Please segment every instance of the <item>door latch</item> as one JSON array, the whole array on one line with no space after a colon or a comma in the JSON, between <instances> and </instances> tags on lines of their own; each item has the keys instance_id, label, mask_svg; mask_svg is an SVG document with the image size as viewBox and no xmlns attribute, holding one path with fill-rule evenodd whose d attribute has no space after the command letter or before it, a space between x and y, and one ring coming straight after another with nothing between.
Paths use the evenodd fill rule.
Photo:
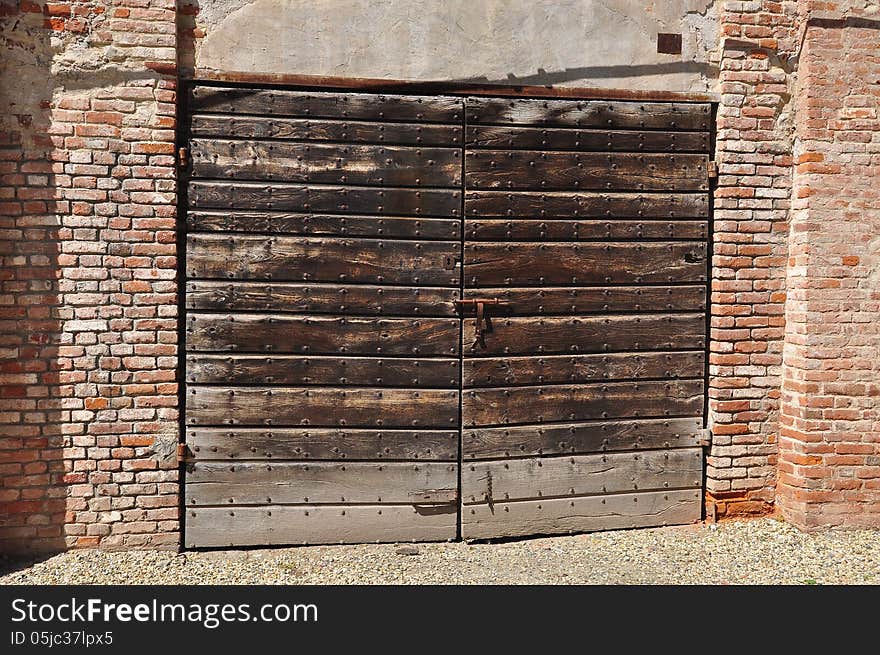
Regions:
<instances>
[{"instance_id":1,"label":"door latch","mask_svg":"<svg viewBox=\"0 0 880 655\"><path fill-rule=\"evenodd\" d=\"M489 299L481 298L473 299L460 299L454 301L459 309L474 307L476 318L475 324L474 339L470 349L475 351L478 346L484 349L486 348L485 339L485 334L493 330L491 319L487 310L487 306L496 307L502 306L507 304L496 298Z\"/></svg>"}]
</instances>

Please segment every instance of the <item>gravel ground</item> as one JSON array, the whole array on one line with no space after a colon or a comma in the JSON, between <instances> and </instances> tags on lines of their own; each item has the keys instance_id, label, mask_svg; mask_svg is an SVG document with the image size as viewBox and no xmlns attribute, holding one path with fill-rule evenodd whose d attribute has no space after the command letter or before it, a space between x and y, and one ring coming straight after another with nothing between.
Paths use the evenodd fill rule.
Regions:
<instances>
[{"instance_id":1,"label":"gravel ground","mask_svg":"<svg viewBox=\"0 0 880 655\"><path fill-rule=\"evenodd\" d=\"M35 562L0 560L0 584L59 584L82 583L130 584L540 584L880 584L880 531L837 531L804 533L771 517L756 520L656 529L629 530L489 544L443 543L438 544L330 546L178 553L157 551L73 551Z\"/></svg>"}]
</instances>

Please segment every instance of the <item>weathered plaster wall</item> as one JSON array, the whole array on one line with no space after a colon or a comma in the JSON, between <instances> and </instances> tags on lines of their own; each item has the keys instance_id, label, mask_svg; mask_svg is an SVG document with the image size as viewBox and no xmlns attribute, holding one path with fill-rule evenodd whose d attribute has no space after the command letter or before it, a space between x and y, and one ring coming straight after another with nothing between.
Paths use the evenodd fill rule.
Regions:
<instances>
[{"instance_id":1,"label":"weathered plaster wall","mask_svg":"<svg viewBox=\"0 0 880 655\"><path fill-rule=\"evenodd\" d=\"M181 38L183 67L210 70L429 81L462 80L506 83L702 92L710 89L718 72L710 60L719 40L715 0L630 1L625 0L322 0L182 0L182 13L191 18L184 22ZM681 55L657 54L657 32L682 33L683 50Z\"/></svg>"}]
</instances>

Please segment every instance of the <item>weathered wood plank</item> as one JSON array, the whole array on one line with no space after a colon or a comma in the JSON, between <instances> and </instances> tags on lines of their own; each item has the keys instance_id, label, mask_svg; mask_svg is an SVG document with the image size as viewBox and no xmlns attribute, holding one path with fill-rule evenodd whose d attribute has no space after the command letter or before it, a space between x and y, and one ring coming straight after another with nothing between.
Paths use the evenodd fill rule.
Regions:
<instances>
[{"instance_id":1,"label":"weathered wood plank","mask_svg":"<svg viewBox=\"0 0 880 655\"><path fill-rule=\"evenodd\" d=\"M467 124L517 124L535 126L550 126L584 128L687 130L709 130L711 126L711 108L709 104L672 103L557 99L553 100L481 97L469 97L466 104Z\"/></svg>"},{"instance_id":2,"label":"weathered wood plank","mask_svg":"<svg viewBox=\"0 0 880 655\"><path fill-rule=\"evenodd\" d=\"M484 343L472 349L464 348L464 357L483 357L501 355L539 355L566 354L570 355L622 351L702 349L705 343L705 314L650 315L613 315L572 318L532 318L520 317L491 319L491 330L484 333ZM466 319L464 327L464 338L466 342L474 336L473 319Z\"/></svg>"},{"instance_id":3,"label":"weathered wood plank","mask_svg":"<svg viewBox=\"0 0 880 655\"><path fill-rule=\"evenodd\" d=\"M459 435L458 430L422 430L283 428L264 429L258 428L225 428L187 427L186 442L195 460L264 459L280 460L287 459L310 460L457 460Z\"/></svg>"},{"instance_id":4,"label":"weathered wood plank","mask_svg":"<svg viewBox=\"0 0 880 655\"><path fill-rule=\"evenodd\" d=\"M506 385L569 384L592 381L671 378L694 378L703 376L705 368L705 354L701 351L692 352L652 353L617 353L586 355L527 356L479 359L469 358L463 360L463 379L465 387L494 387Z\"/></svg>"},{"instance_id":5,"label":"weathered wood plank","mask_svg":"<svg viewBox=\"0 0 880 655\"><path fill-rule=\"evenodd\" d=\"M188 186L188 206L192 208L234 210L239 209L308 212L329 212L382 215L451 217L460 215L461 191L450 189L437 189L366 187L328 185L324 186L262 182L243 182L192 180Z\"/></svg>"},{"instance_id":6,"label":"weathered wood plank","mask_svg":"<svg viewBox=\"0 0 880 655\"><path fill-rule=\"evenodd\" d=\"M446 264L447 257L456 258L460 252L460 242L408 241L303 237L269 237L249 235L190 234L187 239L187 273L190 278L289 280L319 282L358 282L378 284L404 284L458 287L458 273Z\"/></svg>"},{"instance_id":7,"label":"weathered wood plank","mask_svg":"<svg viewBox=\"0 0 880 655\"><path fill-rule=\"evenodd\" d=\"M705 242L652 242L640 243L610 242L605 244L597 243L570 244L558 243L467 243L465 247L464 272L465 286L471 288L479 286L587 285L601 283L629 284L683 282L701 282L707 278L707 247Z\"/></svg>"},{"instance_id":8,"label":"weathered wood plank","mask_svg":"<svg viewBox=\"0 0 880 655\"><path fill-rule=\"evenodd\" d=\"M204 178L230 178L238 180L272 180L334 184L355 184L389 186L418 186L455 187L461 184L461 158L459 149L402 146L302 143L298 142L215 140L193 139L191 143L192 155L192 176Z\"/></svg>"},{"instance_id":9,"label":"weathered wood plank","mask_svg":"<svg viewBox=\"0 0 880 655\"><path fill-rule=\"evenodd\" d=\"M489 151L469 150L466 154L466 166L465 183L471 189L542 190L564 190L571 189L637 191L699 191L708 189L708 156L701 154L586 153L559 151Z\"/></svg>"},{"instance_id":10,"label":"weathered wood plank","mask_svg":"<svg viewBox=\"0 0 880 655\"><path fill-rule=\"evenodd\" d=\"M455 319L364 318L276 315L224 314L204 314L190 313L186 321L186 346L188 351L205 351L269 353L296 353L313 355L328 354L392 356L396 355L425 356L438 355L453 356L458 355L459 321Z\"/></svg>"},{"instance_id":11,"label":"weathered wood plank","mask_svg":"<svg viewBox=\"0 0 880 655\"><path fill-rule=\"evenodd\" d=\"M462 394L462 420L465 427L515 424L538 424L546 422L579 421L612 418L621 418L679 416L697 416L702 413L703 399L703 380L675 380L667 381L610 382L605 384L558 385L550 386L471 389Z\"/></svg>"},{"instance_id":12,"label":"weathered wood plank","mask_svg":"<svg viewBox=\"0 0 880 655\"><path fill-rule=\"evenodd\" d=\"M406 144L428 146L460 146L462 142L462 129L460 125L446 125L415 123L383 123L356 121L344 119L328 120L226 115L196 114L191 117L191 134L198 137L249 138L265 138L312 141L330 141L356 143L391 144ZM648 133L643 140L650 144L663 141ZM677 136L679 146L690 142L686 133ZM626 140L626 136L617 140Z\"/></svg>"},{"instance_id":13,"label":"weathered wood plank","mask_svg":"<svg viewBox=\"0 0 880 655\"><path fill-rule=\"evenodd\" d=\"M468 190L465 195L465 214L470 217L511 217L523 218L530 217L546 219L603 218L709 218L708 193L677 194L663 193L611 193L562 191L531 192L483 191Z\"/></svg>"},{"instance_id":14,"label":"weathered wood plank","mask_svg":"<svg viewBox=\"0 0 880 655\"><path fill-rule=\"evenodd\" d=\"M274 355L268 356L228 355L189 355L186 359L186 378L188 382L199 384L233 383L238 384L334 385L339 386L388 386L422 388L457 388L459 381L459 359L430 359L355 357L317 357Z\"/></svg>"},{"instance_id":15,"label":"weathered wood plank","mask_svg":"<svg viewBox=\"0 0 880 655\"><path fill-rule=\"evenodd\" d=\"M453 428L458 426L458 395L458 390L406 389L253 387L189 386L187 390L187 425L303 426L400 427Z\"/></svg>"},{"instance_id":16,"label":"weathered wood plank","mask_svg":"<svg viewBox=\"0 0 880 655\"><path fill-rule=\"evenodd\" d=\"M665 449L699 446L701 436L702 418L686 418L642 419L499 427L493 428L466 428L462 433L462 457L467 460L544 455L608 452L628 450Z\"/></svg>"},{"instance_id":17,"label":"weathered wood plank","mask_svg":"<svg viewBox=\"0 0 880 655\"><path fill-rule=\"evenodd\" d=\"M708 222L701 220L614 220L602 221L550 220L466 219L465 224L465 234L468 239L476 241L566 241L672 239L702 240L706 238L708 233Z\"/></svg>"},{"instance_id":18,"label":"weathered wood plank","mask_svg":"<svg viewBox=\"0 0 880 655\"><path fill-rule=\"evenodd\" d=\"M276 116L295 116L309 118L334 118L350 120L461 123L463 110L463 99L443 96L400 96L383 94L301 91L273 89L233 88L196 86L191 89L190 106L192 112L271 115Z\"/></svg>"},{"instance_id":19,"label":"weathered wood plank","mask_svg":"<svg viewBox=\"0 0 880 655\"><path fill-rule=\"evenodd\" d=\"M492 503L499 501L592 495L669 489L698 488L702 485L702 450L698 448L586 455L573 455L481 461L465 463L462 468L462 502L466 505L476 503Z\"/></svg>"},{"instance_id":20,"label":"weathered wood plank","mask_svg":"<svg viewBox=\"0 0 880 655\"><path fill-rule=\"evenodd\" d=\"M493 316L554 315L578 315L582 314L651 311L701 311L705 309L707 292L706 285L695 285L614 287L551 287L547 286L526 288L492 287L466 290L465 297L496 298L503 304L490 308Z\"/></svg>"},{"instance_id":21,"label":"weathered wood plank","mask_svg":"<svg viewBox=\"0 0 880 655\"><path fill-rule=\"evenodd\" d=\"M302 283L229 282L195 280L186 283L186 304L188 309L201 310L248 311L271 311L289 313L331 313L339 315L379 315L439 317L457 315L454 301L459 294L456 288L422 287L399 287L364 285L345 285Z\"/></svg>"},{"instance_id":22,"label":"weathered wood plank","mask_svg":"<svg viewBox=\"0 0 880 655\"><path fill-rule=\"evenodd\" d=\"M185 506L334 503L449 504L458 500L458 463L420 462L416 463L318 462L197 462L188 469L185 490Z\"/></svg>"},{"instance_id":23,"label":"weathered wood plank","mask_svg":"<svg viewBox=\"0 0 880 655\"><path fill-rule=\"evenodd\" d=\"M610 152L709 152L710 147L709 132L682 132L591 130L557 128L478 125L470 125L467 129L466 147L470 148L497 149L566 150Z\"/></svg>"},{"instance_id":24,"label":"weathered wood plank","mask_svg":"<svg viewBox=\"0 0 880 655\"><path fill-rule=\"evenodd\" d=\"M260 545L385 542L450 540L456 537L458 509L453 505L409 505L353 506L343 505L188 508L185 513L187 547L226 547Z\"/></svg>"},{"instance_id":25,"label":"weathered wood plank","mask_svg":"<svg viewBox=\"0 0 880 655\"><path fill-rule=\"evenodd\" d=\"M468 506L462 512L462 537L466 539L479 539L548 534L563 534L603 530L685 524L699 521L702 513L701 490L678 490L543 500L516 501Z\"/></svg>"},{"instance_id":26,"label":"weathered wood plank","mask_svg":"<svg viewBox=\"0 0 880 655\"><path fill-rule=\"evenodd\" d=\"M271 234L320 235L358 237L441 239L456 240L461 238L461 219L378 216L362 216L306 213L300 214L276 212L218 211L188 211L187 216L187 226L190 232L199 231L222 232L246 232Z\"/></svg>"}]
</instances>

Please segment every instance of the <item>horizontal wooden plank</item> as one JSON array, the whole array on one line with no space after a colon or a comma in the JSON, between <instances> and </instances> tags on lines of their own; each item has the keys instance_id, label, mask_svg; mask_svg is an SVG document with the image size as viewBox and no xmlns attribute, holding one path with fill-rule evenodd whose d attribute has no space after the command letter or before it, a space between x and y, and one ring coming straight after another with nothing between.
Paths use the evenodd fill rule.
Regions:
<instances>
[{"instance_id":1,"label":"horizontal wooden plank","mask_svg":"<svg viewBox=\"0 0 880 655\"><path fill-rule=\"evenodd\" d=\"M705 314L650 315L613 315L572 318L532 318L520 317L491 319L491 331L484 332L482 344L464 350L464 357L483 357L501 355L539 355L566 354L571 355L622 351L702 349L705 343ZM474 319L467 319L464 326L464 339L468 343L474 333Z\"/></svg>"},{"instance_id":2,"label":"horizontal wooden plank","mask_svg":"<svg viewBox=\"0 0 880 655\"><path fill-rule=\"evenodd\" d=\"M282 460L286 459L311 460L456 460L458 456L459 432L455 430L413 430L290 428L274 428L269 430L258 428L225 428L187 427L186 442L195 460L263 459Z\"/></svg>"},{"instance_id":3,"label":"horizontal wooden plank","mask_svg":"<svg viewBox=\"0 0 880 655\"><path fill-rule=\"evenodd\" d=\"M531 500L467 506L462 512L461 534L464 539L480 539L549 534L565 534L604 530L685 524L698 522L702 516L701 490L662 491L542 500Z\"/></svg>"},{"instance_id":4,"label":"horizontal wooden plank","mask_svg":"<svg viewBox=\"0 0 880 655\"><path fill-rule=\"evenodd\" d=\"M318 235L389 238L415 238L457 240L461 238L461 223L459 218L436 218L344 215L304 213L228 211L188 211L187 216L187 226L190 232L199 231L222 232L244 232L274 234L291 234L307 236Z\"/></svg>"},{"instance_id":5,"label":"horizontal wooden plank","mask_svg":"<svg viewBox=\"0 0 880 655\"><path fill-rule=\"evenodd\" d=\"M708 222L703 220L652 220L566 220L470 219L465 221L465 232L467 239L475 241L565 241L672 239L704 240L708 234Z\"/></svg>"},{"instance_id":6,"label":"horizontal wooden plank","mask_svg":"<svg viewBox=\"0 0 880 655\"><path fill-rule=\"evenodd\" d=\"M393 356L398 355L422 356L439 355L454 356L458 354L459 321L455 319L363 318L322 317L318 316L306 317L285 315L209 314L190 313L186 320L186 347L188 351L256 352L265 353L296 353L314 355L329 354Z\"/></svg>"},{"instance_id":7,"label":"horizontal wooden plank","mask_svg":"<svg viewBox=\"0 0 880 655\"><path fill-rule=\"evenodd\" d=\"M709 152L710 146L709 131L698 132L624 131L511 126L485 125L470 125L467 129L466 148L553 150L647 152Z\"/></svg>"},{"instance_id":8,"label":"horizontal wooden plank","mask_svg":"<svg viewBox=\"0 0 880 655\"><path fill-rule=\"evenodd\" d=\"M623 380L673 378L692 378L704 376L705 367L705 353L698 351L687 352L655 353L617 353L586 355L526 356L478 359L469 357L463 361L463 381L465 387L492 387L513 385L564 384L608 380Z\"/></svg>"},{"instance_id":9,"label":"horizontal wooden plank","mask_svg":"<svg viewBox=\"0 0 880 655\"><path fill-rule=\"evenodd\" d=\"M460 242L372 240L307 237L269 237L249 235L190 234L187 239L187 275L191 278L207 278L281 280L321 282L358 282L378 284L404 284L458 287L458 272L449 268L446 258L457 258L460 252Z\"/></svg>"},{"instance_id":10,"label":"horizontal wooden plank","mask_svg":"<svg viewBox=\"0 0 880 655\"><path fill-rule=\"evenodd\" d=\"M466 106L467 124L517 124L521 125L619 129L703 130L709 130L711 125L711 106L706 103L640 102L593 100L492 98L468 97Z\"/></svg>"},{"instance_id":11,"label":"horizontal wooden plank","mask_svg":"<svg viewBox=\"0 0 880 655\"><path fill-rule=\"evenodd\" d=\"M709 218L708 193L653 193L637 194L633 193L554 191L537 192L485 191L468 190L465 195L465 214L470 217L486 217L523 218L530 217L552 219L597 218Z\"/></svg>"},{"instance_id":12,"label":"horizontal wooden plank","mask_svg":"<svg viewBox=\"0 0 880 655\"><path fill-rule=\"evenodd\" d=\"M192 208L234 210L238 209L307 212L328 212L383 215L452 217L460 215L461 191L450 189L359 187L331 185L324 186L282 183L191 180L188 185L188 206Z\"/></svg>"},{"instance_id":13,"label":"horizontal wooden plank","mask_svg":"<svg viewBox=\"0 0 880 655\"><path fill-rule=\"evenodd\" d=\"M348 503L431 504L447 504L458 500L458 463L422 462L416 463L322 462L197 462L188 469L185 490L185 506Z\"/></svg>"},{"instance_id":14,"label":"horizontal wooden plank","mask_svg":"<svg viewBox=\"0 0 880 655\"><path fill-rule=\"evenodd\" d=\"M707 246L705 242L657 242L635 243L620 242L567 244L554 242L537 244L529 243L467 243L465 248L464 269L465 286L469 288L486 286L581 285L604 283L631 284L705 281L707 273Z\"/></svg>"},{"instance_id":15,"label":"horizontal wooden plank","mask_svg":"<svg viewBox=\"0 0 880 655\"><path fill-rule=\"evenodd\" d=\"M186 420L188 425L275 426L303 426L400 427L453 428L458 426L458 404L459 394L457 390L405 389L250 387L188 386Z\"/></svg>"},{"instance_id":16,"label":"horizontal wooden plank","mask_svg":"<svg viewBox=\"0 0 880 655\"><path fill-rule=\"evenodd\" d=\"M616 493L701 487L703 454L700 448L585 455L569 455L470 462L462 466L462 502L466 505L476 503L556 497L567 497Z\"/></svg>"},{"instance_id":17,"label":"horizontal wooden plank","mask_svg":"<svg viewBox=\"0 0 880 655\"><path fill-rule=\"evenodd\" d=\"M190 548L340 543L348 543L452 540L456 537L458 512L455 505L421 505L348 506L344 505L189 508L185 512L185 544Z\"/></svg>"},{"instance_id":18,"label":"horizontal wooden plank","mask_svg":"<svg viewBox=\"0 0 880 655\"><path fill-rule=\"evenodd\" d=\"M515 424L539 424L545 422L578 421L613 418L655 418L667 416L699 416L703 412L703 380L658 381L614 382L599 384L560 385L529 387L492 388L473 389L462 393L462 420L465 427Z\"/></svg>"},{"instance_id":19,"label":"horizontal wooden plank","mask_svg":"<svg viewBox=\"0 0 880 655\"><path fill-rule=\"evenodd\" d=\"M456 288L422 287L403 287L364 285L344 285L305 283L228 282L195 280L186 283L186 305L188 309L236 311L270 311L288 313L330 313L342 315L453 316L457 314L454 302L458 295Z\"/></svg>"},{"instance_id":20,"label":"horizontal wooden plank","mask_svg":"<svg viewBox=\"0 0 880 655\"><path fill-rule=\"evenodd\" d=\"M327 141L376 144L391 143L431 146L460 146L462 142L462 129L460 125L446 125L415 123L384 123L357 121L342 119L306 119L228 115L194 114L191 118L191 135L199 137L264 138L311 141ZM679 144L688 142L687 136L683 134L679 136ZM650 144L658 140L649 133L646 139Z\"/></svg>"},{"instance_id":21,"label":"horizontal wooden plank","mask_svg":"<svg viewBox=\"0 0 880 655\"><path fill-rule=\"evenodd\" d=\"M354 184L388 186L456 187L461 184L461 150L448 148L372 145L332 144L268 141L242 141L218 139L191 139L192 177L246 180L274 180L334 184Z\"/></svg>"},{"instance_id":22,"label":"horizontal wooden plank","mask_svg":"<svg viewBox=\"0 0 880 655\"><path fill-rule=\"evenodd\" d=\"M569 189L639 191L696 191L708 189L708 155L694 154L587 153L558 151L491 151L470 150L466 152L465 183L469 189L539 190L565 190Z\"/></svg>"},{"instance_id":23,"label":"horizontal wooden plank","mask_svg":"<svg viewBox=\"0 0 880 655\"><path fill-rule=\"evenodd\" d=\"M243 384L331 385L344 386L381 386L445 388L457 388L459 381L459 359L431 359L352 357L312 357L275 355L269 356L227 355L191 355L186 356L186 380L198 384L216 384L220 383Z\"/></svg>"},{"instance_id":24,"label":"horizontal wooden plank","mask_svg":"<svg viewBox=\"0 0 880 655\"><path fill-rule=\"evenodd\" d=\"M689 418L675 418L602 421L486 428L468 428L462 431L462 458L468 460L543 455L608 452L627 450L661 449L696 447L700 444L702 417Z\"/></svg>"},{"instance_id":25,"label":"horizontal wooden plank","mask_svg":"<svg viewBox=\"0 0 880 655\"><path fill-rule=\"evenodd\" d=\"M301 91L274 89L232 88L201 86L194 86L191 91L190 108L192 112L270 115L275 116L292 116L308 118L334 118L350 120L461 123L464 103L461 98L442 96L401 96L384 94Z\"/></svg>"},{"instance_id":26,"label":"horizontal wooden plank","mask_svg":"<svg viewBox=\"0 0 880 655\"><path fill-rule=\"evenodd\" d=\"M701 311L705 309L707 292L705 284L697 285L652 286L564 287L533 287L525 288L493 287L465 290L465 298L497 298L502 304L488 309L493 316L556 315L576 315L594 313L659 311Z\"/></svg>"}]
</instances>

